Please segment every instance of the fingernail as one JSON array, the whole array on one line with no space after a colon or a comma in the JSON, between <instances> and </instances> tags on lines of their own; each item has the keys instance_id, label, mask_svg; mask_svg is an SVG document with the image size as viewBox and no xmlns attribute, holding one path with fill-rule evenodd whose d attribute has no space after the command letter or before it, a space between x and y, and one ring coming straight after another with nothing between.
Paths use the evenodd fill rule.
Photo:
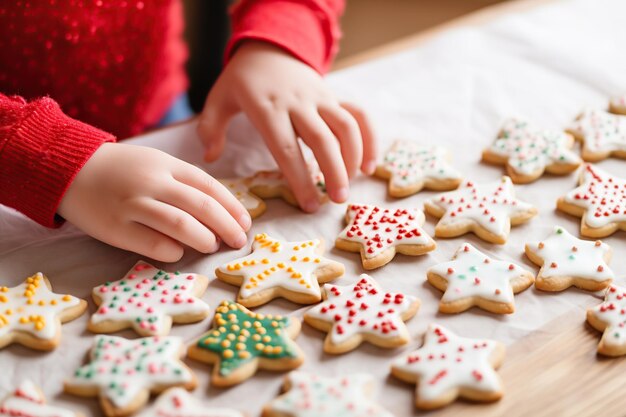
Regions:
<instances>
[{"instance_id":1,"label":"fingernail","mask_svg":"<svg viewBox=\"0 0 626 417\"><path fill-rule=\"evenodd\" d=\"M365 165L364 170L365 174L369 175L373 174L376 168L376 162L374 161L370 161Z\"/></svg>"},{"instance_id":2,"label":"fingernail","mask_svg":"<svg viewBox=\"0 0 626 417\"><path fill-rule=\"evenodd\" d=\"M252 222L251 217L248 213L244 213L239 219L239 223L243 229L247 231L251 226Z\"/></svg>"},{"instance_id":3,"label":"fingernail","mask_svg":"<svg viewBox=\"0 0 626 417\"><path fill-rule=\"evenodd\" d=\"M305 212L312 213L316 212L319 208L320 204L317 198L315 199L310 200L306 201L302 207L302 208Z\"/></svg>"},{"instance_id":4,"label":"fingernail","mask_svg":"<svg viewBox=\"0 0 626 417\"><path fill-rule=\"evenodd\" d=\"M247 241L247 237L245 233L241 232L234 241L232 245L236 248L240 248L246 245Z\"/></svg>"},{"instance_id":5,"label":"fingernail","mask_svg":"<svg viewBox=\"0 0 626 417\"><path fill-rule=\"evenodd\" d=\"M349 191L347 187L341 187L335 194L335 199L333 199L337 202L344 202L348 199L349 193Z\"/></svg>"}]
</instances>

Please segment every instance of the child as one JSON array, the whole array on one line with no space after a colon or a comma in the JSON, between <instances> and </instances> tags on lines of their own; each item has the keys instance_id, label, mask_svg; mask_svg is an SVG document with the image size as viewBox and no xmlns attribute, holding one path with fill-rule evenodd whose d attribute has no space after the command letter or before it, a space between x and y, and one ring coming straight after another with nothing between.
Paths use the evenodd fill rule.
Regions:
<instances>
[{"instance_id":1,"label":"child","mask_svg":"<svg viewBox=\"0 0 626 417\"><path fill-rule=\"evenodd\" d=\"M235 248L243 247L251 221L247 212L221 184L199 169L158 150L116 143L115 137L128 137L158 123L188 87L183 68L187 52L182 40L182 6L179 0L52 0L48 2L6 1L0 8L0 92L0 134L0 204L14 208L47 227L59 227L66 219L90 235L109 244L168 263L180 259L184 244L207 254L218 250L220 240ZM335 52L339 35L338 20L344 5L342 0L241 0L232 10L233 35L227 47L225 68L209 94L197 127L209 162L218 158L223 148L228 121L242 110L258 129L305 211L314 212L320 206L298 145L298 136L312 149L325 177L330 200L343 203L348 198L348 181L359 169L368 174L374 170L375 147L365 116L355 108L337 101L319 75L328 69Z\"/></svg>"}]
</instances>

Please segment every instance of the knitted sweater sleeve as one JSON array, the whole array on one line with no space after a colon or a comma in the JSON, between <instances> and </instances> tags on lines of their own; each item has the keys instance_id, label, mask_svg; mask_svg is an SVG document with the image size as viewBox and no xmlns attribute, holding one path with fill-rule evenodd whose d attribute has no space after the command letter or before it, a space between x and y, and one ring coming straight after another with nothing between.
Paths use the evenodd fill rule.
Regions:
<instances>
[{"instance_id":1,"label":"knitted sweater sleeve","mask_svg":"<svg viewBox=\"0 0 626 417\"><path fill-rule=\"evenodd\" d=\"M299 59L306 63L320 73L327 72L338 49L338 42L341 35L339 27L339 18L343 12L345 4L344 0L240 0L231 10L233 34L226 48L226 61L231 56L240 42L248 39L265 41L283 48Z\"/></svg>"},{"instance_id":2,"label":"knitted sweater sleeve","mask_svg":"<svg viewBox=\"0 0 626 417\"><path fill-rule=\"evenodd\" d=\"M55 101L46 97L27 102L23 98L15 96L8 97L0 93L0 204L13 208L46 227L59 227L63 221L56 215L56 211L64 194L76 175L91 156L103 143L116 141L114 136L66 116Z\"/></svg>"}]
</instances>

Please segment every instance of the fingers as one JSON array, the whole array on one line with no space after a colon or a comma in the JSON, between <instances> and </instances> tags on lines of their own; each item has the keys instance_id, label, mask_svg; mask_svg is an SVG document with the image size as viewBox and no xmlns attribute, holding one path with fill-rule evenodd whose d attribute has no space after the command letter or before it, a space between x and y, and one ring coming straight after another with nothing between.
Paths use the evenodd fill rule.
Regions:
<instances>
[{"instance_id":1,"label":"fingers","mask_svg":"<svg viewBox=\"0 0 626 417\"><path fill-rule=\"evenodd\" d=\"M339 144L332 131L316 111L312 110L308 111L298 111L294 112L290 115L294 127L297 133L312 150L323 174L325 178L328 194L330 199L338 203L342 203L347 200L349 192L348 190L349 182L348 174L344 162L341 157L342 153Z\"/></svg>"},{"instance_id":2,"label":"fingers","mask_svg":"<svg viewBox=\"0 0 626 417\"><path fill-rule=\"evenodd\" d=\"M336 106L320 106L318 109L319 114L330 128L334 135L339 141L344 163L349 177L351 178L356 175L362 161L363 153L363 143L358 124L350 113L342 107Z\"/></svg>"},{"instance_id":3,"label":"fingers","mask_svg":"<svg viewBox=\"0 0 626 417\"><path fill-rule=\"evenodd\" d=\"M215 199L201 191L189 185L179 183L163 191L162 201L174 209L185 213L190 219L182 218L178 216L171 220L178 229L182 229L185 234L181 235L186 239L189 246L196 247L187 241L198 242L200 237L207 235L208 227L228 245L235 248L242 248L247 242L247 237L241 226L224 207ZM192 227L203 230L192 230ZM206 252L206 250L197 249Z\"/></svg>"},{"instance_id":4,"label":"fingers","mask_svg":"<svg viewBox=\"0 0 626 417\"><path fill-rule=\"evenodd\" d=\"M228 97L230 96L222 94L219 89L214 89L208 96L203 110L199 118L197 129L199 135L206 150L204 157L206 161L211 162L217 159L223 151L226 139L226 134L229 123L232 118L238 111L237 106Z\"/></svg>"},{"instance_id":5,"label":"fingers","mask_svg":"<svg viewBox=\"0 0 626 417\"><path fill-rule=\"evenodd\" d=\"M181 243L191 247L203 253L213 253L219 249L219 244L215 236L206 226L202 224L195 218L184 210L173 206L167 203L150 199L145 199L138 207L133 220L165 235Z\"/></svg>"},{"instance_id":6,"label":"fingers","mask_svg":"<svg viewBox=\"0 0 626 417\"><path fill-rule=\"evenodd\" d=\"M320 205L318 194L304 159L295 133L287 111L274 111L267 109L244 109L252 123L261 134L294 193L301 208L307 212L314 212L318 210Z\"/></svg>"},{"instance_id":7,"label":"fingers","mask_svg":"<svg viewBox=\"0 0 626 417\"><path fill-rule=\"evenodd\" d=\"M174 170L174 179L181 183L185 184L200 191L204 195L196 195L197 200L192 205L206 204L205 200L209 197L215 200L218 204L224 208L228 215L227 217L233 219L238 225L237 230L245 231L249 230L251 223L251 218L248 212L232 193L222 184L199 168L189 164L183 163ZM231 246L234 241L225 242Z\"/></svg>"},{"instance_id":8,"label":"fingers","mask_svg":"<svg viewBox=\"0 0 626 417\"><path fill-rule=\"evenodd\" d=\"M122 249L138 253L144 256L163 262L176 262L183 256L184 250L182 246L173 239L145 225L133 222L129 222L123 226L123 229L110 234L116 237L110 240L103 239L105 242Z\"/></svg>"},{"instance_id":9,"label":"fingers","mask_svg":"<svg viewBox=\"0 0 626 417\"><path fill-rule=\"evenodd\" d=\"M377 148L374 131L368 117L364 111L355 105L348 103L341 103L341 107L348 111L357 122L361 135L363 147L363 155L361 165L362 172L368 175L372 174L376 168Z\"/></svg>"}]
</instances>

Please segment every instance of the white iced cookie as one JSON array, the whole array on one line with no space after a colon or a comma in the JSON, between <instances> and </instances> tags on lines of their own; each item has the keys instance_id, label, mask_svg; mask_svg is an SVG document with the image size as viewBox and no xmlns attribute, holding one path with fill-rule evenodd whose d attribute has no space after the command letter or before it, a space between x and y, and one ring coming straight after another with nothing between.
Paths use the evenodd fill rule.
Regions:
<instances>
[{"instance_id":1,"label":"white iced cookie","mask_svg":"<svg viewBox=\"0 0 626 417\"><path fill-rule=\"evenodd\" d=\"M13 343L17 343L38 350L52 350L59 345L61 338L61 324L73 320L83 314L87 306L85 301L69 295L55 294L52 290L50 282L42 273L37 273L15 287L0 286L0 349Z\"/></svg>"},{"instance_id":2,"label":"white iced cookie","mask_svg":"<svg viewBox=\"0 0 626 417\"><path fill-rule=\"evenodd\" d=\"M626 115L626 94L623 95L614 97L610 100L610 105L609 109L611 113Z\"/></svg>"},{"instance_id":3,"label":"white iced cookie","mask_svg":"<svg viewBox=\"0 0 626 417\"><path fill-rule=\"evenodd\" d=\"M616 285L612 285L606 290L604 302L597 306L587 310L587 320L592 327L603 333L601 340L598 346L598 352L607 356L620 356L626 354L626 288Z\"/></svg>"},{"instance_id":4,"label":"white iced cookie","mask_svg":"<svg viewBox=\"0 0 626 417\"><path fill-rule=\"evenodd\" d=\"M586 110L580 114L571 126L566 130L577 139L583 143L582 150L582 156L584 160L594 162L602 160L612 156L620 158L626 158L626 116L609 113L603 110Z\"/></svg>"},{"instance_id":5,"label":"white iced cookie","mask_svg":"<svg viewBox=\"0 0 626 417\"><path fill-rule=\"evenodd\" d=\"M495 401L503 396L502 382L495 371L503 361L505 349L502 343L495 341L459 337L441 326L431 325L426 332L423 347L395 361L391 369L392 375L408 383L416 383L416 407L423 409L432 409L442 407L454 401L458 396L475 401Z\"/></svg>"},{"instance_id":6,"label":"white iced cookie","mask_svg":"<svg viewBox=\"0 0 626 417\"><path fill-rule=\"evenodd\" d=\"M482 239L492 243L502 244L506 243L511 227L525 222L537 214L537 209L531 205L520 200L515 197L514 187L509 177L505 176L499 181L478 185L468 181L457 190L441 194L425 202L425 208L426 212L440 219L435 228L435 236L443 238L455 237L469 232L473 232Z\"/></svg>"},{"instance_id":7,"label":"white iced cookie","mask_svg":"<svg viewBox=\"0 0 626 417\"><path fill-rule=\"evenodd\" d=\"M208 285L208 278L202 275L176 272L172 273L161 270L143 261L138 261L122 279L106 283L94 288L92 294L95 303L99 306L88 323L88 329L97 333L110 333L130 327L142 336L168 335L173 323L189 323L202 320L209 315L209 306L199 298L205 291Z\"/></svg>"},{"instance_id":8,"label":"white iced cookie","mask_svg":"<svg viewBox=\"0 0 626 417\"><path fill-rule=\"evenodd\" d=\"M611 256L611 248L606 244L600 241L595 242L578 239L559 226L555 226L550 236L540 242L528 243L525 247L525 252L530 260L541 267L535 282L537 288L546 291L560 291L572 286L591 291L599 291L609 286L614 277L614 273L608 266Z\"/></svg>"},{"instance_id":9,"label":"white iced cookie","mask_svg":"<svg viewBox=\"0 0 626 417\"><path fill-rule=\"evenodd\" d=\"M437 243L422 229L425 219L424 213L417 208L403 209L386 209L372 205L349 204L347 208L345 218L347 225L338 236L334 245L339 249L354 252L360 252L363 268L370 270L380 267L388 263L394 258L396 253L414 256L422 255L435 249Z\"/></svg>"},{"instance_id":10,"label":"white iced cookie","mask_svg":"<svg viewBox=\"0 0 626 417\"><path fill-rule=\"evenodd\" d=\"M387 152L381 164L377 166L374 176L389 180L388 190L390 195L396 197L405 197L417 193L423 188L441 191L455 189L461 183L461 174L449 164L449 153L443 147L422 145L415 142L406 140L397 140Z\"/></svg>"},{"instance_id":11,"label":"white iced cookie","mask_svg":"<svg viewBox=\"0 0 626 417\"><path fill-rule=\"evenodd\" d=\"M301 372L292 372L285 379L284 388L286 392L265 406L262 415L264 417L318 417L322 416L335 417L393 417L393 415L374 402L372 396L375 390L374 379L369 375L361 373L334 377L323 377L316 374L309 374Z\"/></svg>"},{"instance_id":12,"label":"white iced cookie","mask_svg":"<svg viewBox=\"0 0 626 417\"><path fill-rule=\"evenodd\" d=\"M509 118L504 123L497 138L491 146L482 152L483 161L500 165L506 165L507 173L515 183L526 183L534 181L546 172L561 175L573 172L583 161L571 150L574 140L572 136L563 132L537 128L526 121L518 118Z\"/></svg>"},{"instance_id":13,"label":"white iced cookie","mask_svg":"<svg viewBox=\"0 0 626 417\"><path fill-rule=\"evenodd\" d=\"M558 209L567 213L581 218L581 235L592 238L599 238L608 236L620 229L626 231L626 179L615 176L592 165L588 164L583 167L579 180L579 186L558 199L557 204Z\"/></svg>"},{"instance_id":14,"label":"white iced cookie","mask_svg":"<svg viewBox=\"0 0 626 417\"><path fill-rule=\"evenodd\" d=\"M133 414L144 406L148 401L151 393L158 393L168 388L177 386L192 390L196 385L196 379L192 372L180 359L185 353L183 339L171 336L142 338L134 340L128 340L120 337L99 335L95 337L91 351L89 363L78 369L65 383L65 391L70 394L88 397L99 396L102 409L107 416L127 416Z\"/></svg>"},{"instance_id":15,"label":"white iced cookie","mask_svg":"<svg viewBox=\"0 0 626 417\"><path fill-rule=\"evenodd\" d=\"M344 268L342 264L323 257L323 243L318 239L296 242L288 242L275 239L265 234L257 234L254 239L251 254L218 267L215 272L219 279L230 284L240 286L237 302L246 307L253 307L264 304L277 297L282 297L301 304L311 304L321 301L321 293L319 285L335 279L343 274Z\"/></svg>"},{"instance_id":16,"label":"white iced cookie","mask_svg":"<svg viewBox=\"0 0 626 417\"><path fill-rule=\"evenodd\" d=\"M250 191L250 178L230 178L228 179L218 179L238 200L250 214L251 218L257 218L265 212L267 208L265 202Z\"/></svg>"},{"instance_id":17,"label":"white iced cookie","mask_svg":"<svg viewBox=\"0 0 626 417\"><path fill-rule=\"evenodd\" d=\"M242 413L231 409L221 408L214 408L200 402L187 391L181 388L170 388L158 397L154 404L140 413L137 417L245 417Z\"/></svg>"},{"instance_id":18,"label":"white iced cookie","mask_svg":"<svg viewBox=\"0 0 626 417\"><path fill-rule=\"evenodd\" d=\"M399 293L392 293L383 291L372 277L363 273L355 284L344 286L326 284L323 289L323 297L325 301L313 307L305 313L304 320L310 325L328 333L324 345L324 352L336 354L346 352L357 348L364 340L380 347L391 348L406 344L409 340L409 333L404 322L414 316L419 308L420 302L416 297Z\"/></svg>"},{"instance_id":19,"label":"white iced cookie","mask_svg":"<svg viewBox=\"0 0 626 417\"><path fill-rule=\"evenodd\" d=\"M534 281L534 274L512 263L498 260L489 257L468 243L463 243L457 251L452 261L441 263L430 268L427 273L427 279L434 286L444 292L439 305L439 311L445 313L458 313L475 306L494 313L503 314L509 314L515 312L514 294L523 291L532 285Z\"/></svg>"},{"instance_id":20,"label":"white iced cookie","mask_svg":"<svg viewBox=\"0 0 626 417\"><path fill-rule=\"evenodd\" d=\"M24 380L14 392L9 395L0 402L0 416L13 417L81 417L81 414L62 408L47 404L44 396L41 390L31 380Z\"/></svg>"}]
</instances>

